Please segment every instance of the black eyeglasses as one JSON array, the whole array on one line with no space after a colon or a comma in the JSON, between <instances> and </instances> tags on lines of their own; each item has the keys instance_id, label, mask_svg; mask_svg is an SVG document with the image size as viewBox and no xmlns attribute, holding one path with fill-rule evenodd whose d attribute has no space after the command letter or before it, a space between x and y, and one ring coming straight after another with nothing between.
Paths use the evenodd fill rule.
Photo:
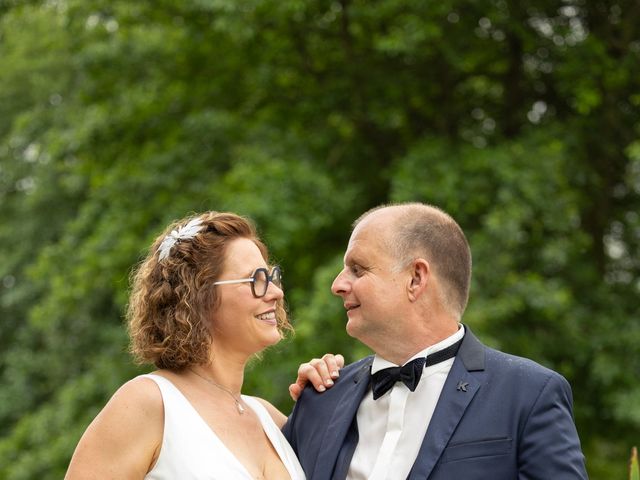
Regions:
<instances>
[{"instance_id":1,"label":"black eyeglasses","mask_svg":"<svg viewBox=\"0 0 640 480\"><path fill-rule=\"evenodd\" d=\"M274 266L272 269L270 275L266 268L257 268L250 278L246 278L234 280L223 280L214 282L214 285L232 284L250 282L253 296L257 298L263 297L267 293L268 287L270 282L280 288L282 287L282 274L279 266Z\"/></svg>"}]
</instances>

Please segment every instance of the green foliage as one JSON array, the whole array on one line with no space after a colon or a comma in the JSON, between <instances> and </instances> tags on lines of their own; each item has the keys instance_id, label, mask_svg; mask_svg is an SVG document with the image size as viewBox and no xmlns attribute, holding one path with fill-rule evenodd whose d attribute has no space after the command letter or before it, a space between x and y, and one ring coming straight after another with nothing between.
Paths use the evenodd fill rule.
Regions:
<instances>
[{"instance_id":1,"label":"green foliage","mask_svg":"<svg viewBox=\"0 0 640 480\"><path fill-rule=\"evenodd\" d=\"M0 3L0 478L61 478L80 434L117 387L140 371L130 364L122 318L127 299L129 272L158 233L174 218L205 209L230 210L252 216L284 271L286 292L297 335L268 350L248 371L245 391L266 397L286 412L292 407L286 391L299 363L329 351L343 353L349 362L369 352L344 332L344 310L328 289L341 264L351 222L366 209L382 202L416 200L437 204L453 214L467 232L474 255L474 282L465 321L488 342L509 352L530 357L563 373L573 385L576 418L591 479L623 477L622 459L640 431L640 328L636 322L640 272L640 47L638 10L633 2L558 3L538 0L525 5L491 1L421 1L341 2L190 0L185 2L104 0L14 1Z\"/></svg>"},{"instance_id":2,"label":"green foliage","mask_svg":"<svg viewBox=\"0 0 640 480\"><path fill-rule=\"evenodd\" d=\"M633 446L629 463L629 480L640 480L640 468L638 460L638 455L637 448Z\"/></svg>"}]
</instances>

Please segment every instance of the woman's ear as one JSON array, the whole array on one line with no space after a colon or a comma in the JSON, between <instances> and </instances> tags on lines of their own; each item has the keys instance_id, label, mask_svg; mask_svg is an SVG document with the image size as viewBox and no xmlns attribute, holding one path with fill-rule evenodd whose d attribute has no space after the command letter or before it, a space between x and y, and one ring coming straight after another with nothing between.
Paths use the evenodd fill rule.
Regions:
<instances>
[{"instance_id":1,"label":"woman's ear","mask_svg":"<svg viewBox=\"0 0 640 480\"><path fill-rule=\"evenodd\" d=\"M430 273L431 273L429 264L425 259L417 258L411 264L410 269L411 277L409 282L407 291L410 301L416 301L426 290Z\"/></svg>"}]
</instances>

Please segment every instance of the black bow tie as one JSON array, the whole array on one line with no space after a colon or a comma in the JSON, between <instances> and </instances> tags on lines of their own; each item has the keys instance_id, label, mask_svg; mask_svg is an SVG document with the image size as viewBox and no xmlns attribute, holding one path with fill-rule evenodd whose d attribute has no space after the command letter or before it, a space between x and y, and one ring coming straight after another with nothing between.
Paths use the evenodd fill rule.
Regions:
<instances>
[{"instance_id":1,"label":"black bow tie","mask_svg":"<svg viewBox=\"0 0 640 480\"><path fill-rule=\"evenodd\" d=\"M383 369L371 375L373 399L376 400L390 390L396 382L401 381L408 387L411 392L415 391L421 377L424 367L431 366L451 358L455 356L462 340L462 339L446 348L425 357L418 358L411 361L401 367L392 367Z\"/></svg>"}]
</instances>

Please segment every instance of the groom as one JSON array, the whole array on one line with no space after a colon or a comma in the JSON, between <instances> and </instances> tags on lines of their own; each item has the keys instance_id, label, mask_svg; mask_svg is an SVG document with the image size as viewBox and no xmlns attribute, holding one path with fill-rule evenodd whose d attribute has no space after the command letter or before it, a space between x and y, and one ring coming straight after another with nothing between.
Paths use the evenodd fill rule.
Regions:
<instances>
[{"instance_id":1,"label":"groom","mask_svg":"<svg viewBox=\"0 0 640 480\"><path fill-rule=\"evenodd\" d=\"M418 203L379 207L366 213L356 221L344 258L344 267L333 282L332 292L342 298L348 316L347 332L371 348L376 354L343 368L333 387L321 394L308 387L302 393L283 431L298 456L309 480L348 479L511 480L515 479L544 480L586 479L584 460L572 415L572 397L569 383L560 375L533 362L485 347L461 321L468 299L471 270L471 254L463 231L449 215L434 207ZM312 366L301 367L296 390L311 374Z\"/></svg>"}]
</instances>

